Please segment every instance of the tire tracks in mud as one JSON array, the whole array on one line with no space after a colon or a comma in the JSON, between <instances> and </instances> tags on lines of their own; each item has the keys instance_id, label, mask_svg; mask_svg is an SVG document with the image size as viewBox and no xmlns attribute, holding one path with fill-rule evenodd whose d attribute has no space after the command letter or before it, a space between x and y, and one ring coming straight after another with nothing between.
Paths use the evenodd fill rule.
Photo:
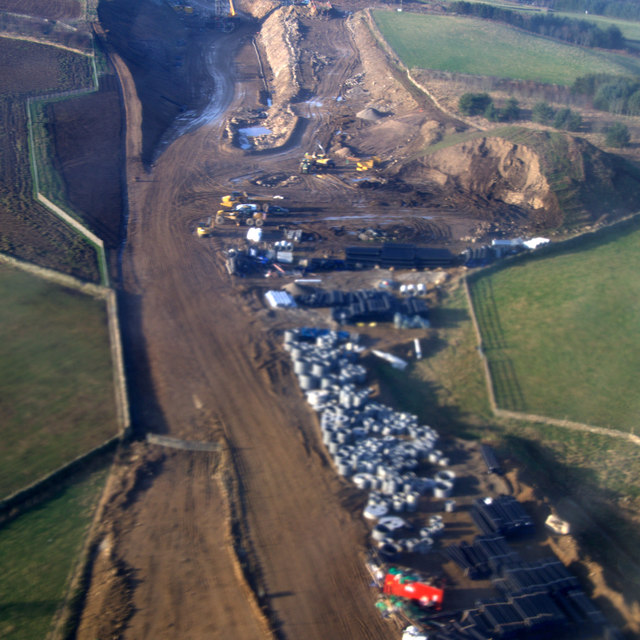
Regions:
<instances>
[{"instance_id":1,"label":"tire tracks in mud","mask_svg":"<svg viewBox=\"0 0 640 640\"><path fill-rule=\"evenodd\" d=\"M259 637L294 638L359 637L364 631L373 640L391 638L390 630L377 614L359 553L365 538L364 527L345 504L342 483L318 452L318 429L308 408L302 403L291 373L271 364L273 344L264 349L265 332L245 311L220 259L221 239L205 244L194 239L187 226L205 210L208 201L199 195L212 191L214 184L227 184L235 168L247 165L243 155L220 145L220 120L179 137L163 154L148 174L143 170L137 155L129 156L130 209L129 240L123 254L124 288L142 300L135 319L144 337L151 399L140 398L139 403L157 402L169 436L185 440L213 442L224 433L225 457L209 481L201 457L215 454L167 450L165 465L144 495L121 510L116 503L110 517L115 523L118 555L140 580L132 588L133 613L123 637L162 635L171 626L172 635L251 638ZM354 62L345 61L323 86L328 95L335 93ZM277 165L280 157L260 156L261 169ZM313 140L315 122L304 135ZM128 138L128 150L138 148ZM325 113L319 126L330 121Z\"/></svg>"}]
</instances>

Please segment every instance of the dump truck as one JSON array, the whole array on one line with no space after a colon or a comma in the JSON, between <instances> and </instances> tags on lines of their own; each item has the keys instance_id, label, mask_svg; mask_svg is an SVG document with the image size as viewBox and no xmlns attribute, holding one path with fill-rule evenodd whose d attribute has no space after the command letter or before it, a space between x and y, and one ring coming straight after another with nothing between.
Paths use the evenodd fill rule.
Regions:
<instances>
[{"instance_id":1,"label":"dump truck","mask_svg":"<svg viewBox=\"0 0 640 640\"><path fill-rule=\"evenodd\" d=\"M374 156L365 160L361 160L357 161L356 166L356 171L367 171L379 165L381 161L378 156Z\"/></svg>"},{"instance_id":2,"label":"dump truck","mask_svg":"<svg viewBox=\"0 0 640 640\"><path fill-rule=\"evenodd\" d=\"M270 196L260 196L250 195L245 192L234 191L229 194L222 197L220 204L221 207L225 209L234 209L237 205L248 204L254 205L266 212L273 204L283 200L283 196L278 195Z\"/></svg>"}]
</instances>

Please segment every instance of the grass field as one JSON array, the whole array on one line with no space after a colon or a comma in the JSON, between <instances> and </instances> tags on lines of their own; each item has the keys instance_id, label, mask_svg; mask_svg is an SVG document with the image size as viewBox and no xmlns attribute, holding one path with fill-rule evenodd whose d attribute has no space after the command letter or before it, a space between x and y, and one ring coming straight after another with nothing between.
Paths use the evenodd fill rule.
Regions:
<instances>
[{"instance_id":1,"label":"grass field","mask_svg":"<svg viewBox=\"0 0 640 640\"><path fill-rule=\"evenodd\" d=\"M108 471L103 469L87 475L68 487L61 489L55 496L12 521L0 529L0 612L0 637L6 640L31 640L45 638L53 617L65 594L68 578L76 562Z\"/></svg>"},{"instance_id":2,"label":"grass field","mask_svg":"<svg viewBox=\"0 0 640 640\"><path fill-rule=\"evenodd\" d=\"M0 456L0 498L27 485L117 434L116 412L105 303L12 269L2 266L0 270L0 370L0 412L3 417Z\"/></svg>"},{"instance_id":3,"label":"grass field","mask_svg":"<svg viewBox=\"0 0 640 640\"><path fill-rule=\"evenodd\" d=\"M373 15L382 34L407 67L534 81L565 85L571 84L576 78L591 73L640 74L640 60L624 55L592 50L558 42L514 29L508 26L478 19L463 17L424 15L374 10Z\"/></svg>"},{"instance_id":4,"label":"grass field","mask_svg":"<svg viewBox=\"0 0 640 640\"><path fill-rule=\"evenodd\" d=\"M627 431L637 430L640 399L636 391L640 352L640 280L636 277L640 266L640 227L636 224L619 229L610 229L598 235L575 241L564 250L517 263L507 269L498 267L483 274L470 282L474 304L493 378L497 404L501 407Z\"/></svg>"}]
</instances>

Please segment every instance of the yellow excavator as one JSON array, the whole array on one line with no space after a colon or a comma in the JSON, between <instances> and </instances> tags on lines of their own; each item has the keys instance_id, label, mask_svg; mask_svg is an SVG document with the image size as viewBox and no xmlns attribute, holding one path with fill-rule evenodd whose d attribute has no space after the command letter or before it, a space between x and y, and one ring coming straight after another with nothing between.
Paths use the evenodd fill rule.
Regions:
<instances>
[{"instance_id":1,"label":"yellow excavator","mask_svg":"<svg viewBox=\"0 0 640 640\"><path fill-rule=\"evenodd\" d=\"M215 223L211 215L206 221L197 225L196 229L196 233L199 238L209 237L213 234L215 227Z\"/></svg>"},{"instance_id":2,"label":"yellow excavator","mask_svg":"<svg viewBox=\"0 0 640 640\"><path fill-rule=\"evenodd\" d=\"M335 167L335 162L327 155L322 146L318 142L317 144L318 150L312 153L306 152L303 157L300 163L300 173L307 174L314 173Z\"/></svg>"},{"instance_id":3,"label":"yellow excavator","mask_svg":"<svg viewBox=\"0 0 640 640\"><path fill-rule=\"evenodd\" d=\"M381 159L377 156L373 156L367 159L363 159L355 157L348 157L347 159L351 161L356 163L356 171L361 172L368 171L380 165Z\"/></svg>"}]
</instances>

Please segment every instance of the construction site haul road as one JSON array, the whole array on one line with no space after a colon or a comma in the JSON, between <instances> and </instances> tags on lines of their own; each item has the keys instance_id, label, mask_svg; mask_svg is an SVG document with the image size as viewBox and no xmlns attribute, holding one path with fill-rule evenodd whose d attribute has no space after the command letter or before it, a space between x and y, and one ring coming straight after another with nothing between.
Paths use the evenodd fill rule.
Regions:
<instances>
[{"instance_id":1,"label":"construction site haul road","mask_svg":"<svg viewBox=\"0 0 640 640\"><path fill-rule=\"evenodd\" d=\"M459 254L472 241L481 244L493 234L532 236L544 229L548 188L536 165L504 141L488 141L481 154L505 168L490 195L461 186L470 168L469 149L441 154L439 168L412 159L427 141L466 129L470 125L443 111L389 63L361 2L295 4L261 0L226 3L105 0L98 7L97 37L118 75L126 119L127 230L117 270L134 440L120 450L104 495L76 638L388 639L426 636L414 622L433 619L429 633L479 633L480 621L520 612L520 628L503 619L495 624L502 637L534 629L598 635L614 625L590 604L576 580L549 556L575 559L575 542L539 529L524 542L481 541L492 549L485 562L517 552L525 572L556 571L575 616L545 613L542 587L535 603L513 594L463 620L466 631L446 627L461 611L478 609L477 599L495 597L487 567L478 568L465 555L479 533L471 514L486 524L499 506L477 501L504 495L532 498L516 473L489 473L479 444L449 439L378 402L357 426L357 442L340 433L341 411L322 413L308 401L359 408L370 392L351 385L364 376L356 356L374 346L381 354L424 335L426 308L437 288L464 260ZM298 280L298 295L326 278L325 285L353 292L403 285L404 301L360 292L355 299L367 313L374 307L407 328L401 338L388 322L338 334L339 322L315 308L283 310L266 306L264 293ZM368 442L396 471L361 470L357 483L345 456ZM331 352L342 364L326 368L326 388L310 378L317 361L298 357L313 344ZM632 607L601 580L596 588L619 609L615 621L638 631ZM381 270L342 271L349 261L357 266L382 265ZM510 501L504 511L525 518ZM290 333L301 326L318 327L309 333ZM379 438L387 438L386 452L377 451ZM468 575L470 566L481 571L478 581Z\"/></svg>"}]
</instances>

